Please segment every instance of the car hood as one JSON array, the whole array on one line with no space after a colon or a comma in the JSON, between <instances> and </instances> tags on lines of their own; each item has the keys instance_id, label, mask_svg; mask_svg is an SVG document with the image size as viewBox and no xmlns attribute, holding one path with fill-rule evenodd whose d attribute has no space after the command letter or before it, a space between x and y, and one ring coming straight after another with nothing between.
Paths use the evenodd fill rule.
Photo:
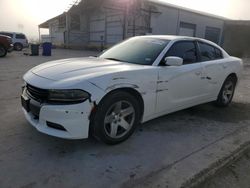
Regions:
<instances>
[{"instance_id":1,"label":"car hood","mask_svg":"<svg viewBox=\"0 0 250 188\"><path fill-rule=\"evenodd\" d=\"M92 57L87 57L89 58L76 58L68 59L53 61L46 63L40 65L32 69L31 70L32 73L37 75L38 76L52 80L56 81L60 80L77 78L78 79L85 79L93 77L101 76L101 75L113 73L139 69L140 69L146 66L131 64L115 61Z\"/></svg>"}]
</instances>

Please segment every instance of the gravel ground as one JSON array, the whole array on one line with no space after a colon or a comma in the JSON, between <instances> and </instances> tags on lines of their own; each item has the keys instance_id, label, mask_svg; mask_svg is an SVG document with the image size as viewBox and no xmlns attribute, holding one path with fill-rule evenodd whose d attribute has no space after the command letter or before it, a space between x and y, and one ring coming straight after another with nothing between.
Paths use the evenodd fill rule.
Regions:
<instances>
[{"instance_id":1,"label":"gravel ground","mask_svg":"<svg viewBox=\"0 0 250 188\"><path fill-rule=\"evenodd\" d=\"M136 132L128 141L116 146L107 146L92 139L80 140L65 140L48 136L40 133L27 123L22 112L20 102L20 95L22 82L22 75L31 68L46 61L57 59L95 55L97 52L55 49L52 57L40 57L25 56L20 52L13 52L0 60L0 167L0 187L7 188L62 187L122 187L139 186L148 180L151 184L147 184L143 187L157 187L150 185L155 183L159 187L177 187L190 176L196 173L209 163L220 157L221 152L229 151L233 147L227 146L218 151L210 148L220 148L215 145L234 135L236 139L231 146L237 146L241 137L237 137L236 133L250 126L250 89L250 64L246 61L243 79L238 88L232 105L225 109L217 108L210 104L201 105L153 120L140 126ZM153 177L166 172L171 173L168 181L159 182ZM209 154L200 154L204 150L209 150ZM187 163L188 158L192 161ZM174 173L170 172L179 169ZM196 156L196 160L191 159Z\"/></svg>"}]
</instances>

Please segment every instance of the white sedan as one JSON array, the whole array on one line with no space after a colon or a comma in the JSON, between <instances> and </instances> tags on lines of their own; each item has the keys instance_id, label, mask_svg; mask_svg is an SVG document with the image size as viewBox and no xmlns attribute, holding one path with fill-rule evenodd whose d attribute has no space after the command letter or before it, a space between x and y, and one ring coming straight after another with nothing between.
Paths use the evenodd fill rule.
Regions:
<instances>
[{"instance_id":1,"label":"white sedan","mask_svg":"<svg viewBox=\"0 0 250 188\"><path fill-rule=\"evenodd\" d=\"M232 100L236 86L240 78L243 67L241 59L229 56L221 47L204 39L175 36L143 36L129 39L107 50L98 57L78 58L59 60L42 64L28 71L24 76L25 83L21 97L23 109L26 119L39 131L57 137L69 139L81 139L86 138L91 134L108 144L116 144L125 140L133 133L137 125L166 114L197 105L213 101L220 106L228 106Z\"/></svg>"}]
</instances>

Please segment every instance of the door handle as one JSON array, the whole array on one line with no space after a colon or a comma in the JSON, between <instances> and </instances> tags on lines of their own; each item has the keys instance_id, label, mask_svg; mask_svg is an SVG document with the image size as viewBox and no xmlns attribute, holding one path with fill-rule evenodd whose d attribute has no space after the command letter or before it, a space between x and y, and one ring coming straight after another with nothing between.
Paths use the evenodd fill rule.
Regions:
<instances>
[{"instance_id":1,"label":"door handle","mask_svg":"<svg viewBox=\"0 0 250 188\"><path fill-rule=\"evenodd\" d=\"M223 67L225 70L228 66L224 64Z\"/></svg>"},{"instance_id":2,"label":"door handle","mask_svg":"<svg viewBox=\"0 0 250 188\"><path fill-rule=\"evenodd\" d=\"M201 75L201 72L195 72L196 75L199 76Z\"/></svg>"}]
</instances>

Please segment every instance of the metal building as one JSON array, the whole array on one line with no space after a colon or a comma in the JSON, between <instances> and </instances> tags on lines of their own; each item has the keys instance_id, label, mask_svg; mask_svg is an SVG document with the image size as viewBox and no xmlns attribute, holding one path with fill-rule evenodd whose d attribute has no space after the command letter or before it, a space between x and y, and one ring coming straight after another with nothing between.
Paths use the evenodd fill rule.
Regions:
<instances>
[{"instance_id":1,"label":"metal building","mask_svg":"<svg viewBox=\"0 0 250 188\"><path fill-rule=\"evenodd\" d=\"M68 47L83 48L81 47L96 48L109 47L120 41L132 36L152 34L171 35L176 35L195 36L208 39L221 45L223 29L225 18L220 17L192 10L155 0L81 0L75 4L66 12L39 25L39 28L49 28L50 39L53 44Z\"/></svg>"}]
</instances>

